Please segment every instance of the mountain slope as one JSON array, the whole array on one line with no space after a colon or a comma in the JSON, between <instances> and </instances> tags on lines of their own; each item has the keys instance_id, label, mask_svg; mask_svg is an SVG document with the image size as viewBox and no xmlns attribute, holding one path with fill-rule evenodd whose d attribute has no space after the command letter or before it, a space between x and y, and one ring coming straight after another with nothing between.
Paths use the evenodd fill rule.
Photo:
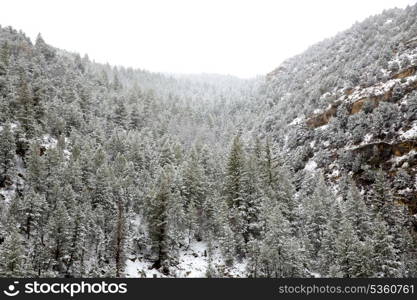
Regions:
<instances>
[{"instance_id":1,"label":"mountain slope","mask_svg":"<svg viewBox=\"0 0 417 300\"><path fill-rule=\"evenodd\" d=\"M263 125L264 130L273 134L283 149L289 156L295 170L302 170L304 166L313 164L324 170L332 181L338 183L342 173L350 173L358 184L367 191L373 181L372 171L381 168L386 174L392 191L395 195L397 201L408 205L412 214L416 213L417 194L416 185L416 138L415 131L417 115L416 105L417 99L417 56L416 29L417 5L403 10L389 10L380 15L369 18L332 38L313 46L304 53L283 63L284 64L267 76L266 89L275 104L271 116L267 118Z\"/></svg>"},{"instance_id":2,"label":"mountain slope","mask_svg":"<svg viewBox=\"0 0 417 300\"><path fill-rule=\"evenodd\" d=\"M6 277L122 277L126 276L189 277L416 277L417 255L415 223L417 187L416 183L417 45L415 41L417 5L403 10L390 10L354 25L351 29L311 47L304 53L288 60L264 78L246 80L220 75L167 75L95 63L88 58L51 47L39 36L34 44L23 34L9 27L0 30L0 275Z\"/></svg>"}]
</instances>

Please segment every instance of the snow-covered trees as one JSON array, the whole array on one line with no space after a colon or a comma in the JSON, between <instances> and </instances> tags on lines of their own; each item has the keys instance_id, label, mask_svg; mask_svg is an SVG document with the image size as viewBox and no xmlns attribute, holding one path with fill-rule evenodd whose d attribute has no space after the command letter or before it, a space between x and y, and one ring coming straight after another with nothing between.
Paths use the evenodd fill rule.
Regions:
<instances>
[{"instance_id":1,"label":"snow-covered trees","mask_svg":"<svg viewBox=\"0 0 417 300\"><path fill-rule=\"evenodd\" d=\"M154 266L158 269L162 266L164 267L164 272L168 273L169 246L168 225L167 218L168 220L168 203L171 197L171 178L168 170L162 169L159 176L158 182L154 189L152 197L149 202L149 208L147 209L149 212L148 219L149 217L149 228L150 234L153 244L152 243L156 257Z\"/></svg>"},{"instance_id":2,"label":"snow-covered trees","mask_svg":"<svg viewBox=\"0 0 417 300\"><path fill-rule=\"evenodd\" d=\"M69 251L71 233L70 235L71 220L69 215L67 209L62 201L58 200L56 204L55 212L50 218L48 222L47 229L48 235L47 237L50 251L51 251L53 259L55 260L55 266L59 271L63 266L64 260L66 259Z\"/></svg>"},{"instance_id":3,"label":"snow-covered trees","mask_svg":"<svg viewBox=\"0 0 417 300\"><path fill-rule=\"evenodd\" d=\"M302 244L292 235L289 221L285 217L280 210L280 206L277 205L269 212L266 227L265 236L261 243L259 252L258 265L259 270L253 276L264 277L301 277L305 276L303 249Z\"/></svg>"},{"instance_id":4,"label":"snow-covered trees","mask_svg":"<svg viewBox=\"0 0 417 300\"><path fill-rule=\"evenodd\" d=\"M33 97L27 81L26 75L22 72L20 75L20 82L18 86L18 90L16 102L17 107L19 108L16 114L18 121L20 122L24 132L28 137L32 137L34 133L36 126L35 121L34 108Z\"/></svg>"},{"instance_id":5,"label":"snow-covered trees","mask_svg":"<svg viewBox=\"0 0 417 300\"><path fill-rule=\"evenodd\" d=\"M9 236L5 240L0 247L0 273L2 277L17 277L26 276L25 263L25 251L22 238L21 237L16 229L13 229Z\"/></svg>"},{"instance_id":6,"label":"snow-covered trees","mask_svg":"<svg viewBox=\"0 0 417 300\"><path fill-rule=\"evenodd\" d=\"M414 276L417 258L412 224L405 207L416 190L414 165L400 158L379 160L375 152L361 151L369 140L379 139L389 147L387 156L394 152L392 141L405 136L399 134L399 129L410 129L416 117L416 94L406 88L406 80L399 80L383 101L364 100L362 111L352 114L351 103L336 104L337 99L353 100L348 96L373 83L388 80L392 74L408 67L414 60L398 54L399 65L392 62L392 43L410 34L409 29L399 33L386 26L376 32L376 25L403 13L391 12L356 25L348 32L318 44L297 58L286 61L280 70L268 75L268 80L241 80L228 76L207 75L195 76L171 76L93 63L89 59L54 49L39 36L34 45L23 35L10 29L0 28L0 215L0 273L5 276L71 276L124 277L128 259L139 259L169 276L175 276L183 254L197 245L208 249L207 276L229 276L219 265L219 260L229 268L236 264L248 265L245 275L256 277L291 277L318 276L363 277ZM336 109L328 125L315 130L306 125L305 118L318 109L329 109ZM415 13L409 13L409 22L415 20ZM393 20L403 27L405 21Z\"/></svg>"},{"instance_id":7,"label":"snow-covered trees","mask_svg":"<svg viewBox=\"0 0 417 300\"><path fill-rule=\"evenodd\" d=\"M374 275L376 277L400 277L399 270L400 266L398 261L397 250L395 250L391 235L389 233L388 228L386 223L379 215L375 223L375 230L373 238L373 259L375 268Z\"/></svg>"},{"instance_id":8,"label":"snow-covered trees","mask_svg":"<svg viewBox=\"0 0 417 300\"><path fill-rule=\"evenodd\" d=\"M1 139L0 148L0 173L2 180L2 186L6 177L10 177L14 175L16 146L14 136L10 124L6 123L3 127L0 132L0 141Z\"/></svg>"}]
</instances>

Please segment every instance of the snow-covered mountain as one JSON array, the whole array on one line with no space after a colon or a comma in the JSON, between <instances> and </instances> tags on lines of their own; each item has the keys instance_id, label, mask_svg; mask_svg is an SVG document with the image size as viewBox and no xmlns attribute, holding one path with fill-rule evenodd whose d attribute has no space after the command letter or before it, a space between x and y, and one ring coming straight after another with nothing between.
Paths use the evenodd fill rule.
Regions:
<instances>
[{"instance_id":1,"label":"snow-covered mountain","mask_svg":"<svg viewBox=\"0 0 417 300\"><path fill-rule=\"evenodd\" d=\"M381 169L386 175L390 189L394 194L396 201L407 205L412 214L416 214L417 194L416 186L417 174L416 160L417 142L416 129L417 121L417 23L413 20L417 11L415 6L402 10L389 10L380 15L369 18L333 38L313 46L298 57L288 60L267 76L268 95L276 108L263 124L265 131L274 133L283 150L290 155L293 167L297 170L314 165L323 170L331 182L338 183L343 172L348 173L354 178L356 183L367 192L373 180L370 174L374 169ZM269 129L275 123L280 124L278 128Z\"/></svg>"},{"instance_id":2,"label":"snow-covered mountain","mask_svg":"<svg viewBox=\"0 0 417 300\"><path fill-rule=\"evenodd\" d=\"M0 29L0 275L6 277L364 277L416 277L417 263L416 241L417 184L417 5L403 9L393 9L369 18L289 59L264 77L247 80L215 74L191 75L171 75L100 64L79 55L51 47L39 36L34 43L23 34L9 27Z\"/></svg>"}]
</instances>

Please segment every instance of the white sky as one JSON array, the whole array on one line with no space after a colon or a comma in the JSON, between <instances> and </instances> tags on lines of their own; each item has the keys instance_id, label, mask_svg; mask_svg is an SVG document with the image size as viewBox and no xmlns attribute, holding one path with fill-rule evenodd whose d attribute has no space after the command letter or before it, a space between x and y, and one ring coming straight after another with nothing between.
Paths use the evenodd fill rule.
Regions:
<instances>
[{"instance_id":1,"label":"white sky","mask_svg":"<svg viewBox=\"0 0 417 300\"><path fill-rule=\"evenodd\" d=\"M80 0L2 0L0 6L0 25L5 26L10 25L23 31L33 39L40 32L47 43L60 48L88 55L94 61L145 69L158 72L183 73L216 73L236 75L242 77L251 77L269 72L276 67L285 59L301 52L310 45L347 28L370 15L376 14L387 8L400 7L415 3L417 0L244 0Z\"/></svg>"}]
</instances>

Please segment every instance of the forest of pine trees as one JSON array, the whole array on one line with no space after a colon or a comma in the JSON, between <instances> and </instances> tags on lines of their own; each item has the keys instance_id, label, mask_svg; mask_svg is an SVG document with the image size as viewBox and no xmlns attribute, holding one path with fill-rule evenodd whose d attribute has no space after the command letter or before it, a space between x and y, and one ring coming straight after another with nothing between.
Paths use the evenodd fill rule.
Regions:
<instances>
[{"instance_id":1,"label":"forest of pine trees","mask_svg":"<svg viewBox=\"0 0 417 300\"><path fill-rule=\"evenodd\" d=\"M206 75L184 78L94 63L91 59L51 47L39 35L34 43L20 31L0 27L0 277L126 277L126 262L133 256L140 256L164 276L172 276L184 250L199 241L207 245L207 277L225 277L224 268L245 263L244 277L417 277L417 242L412 216L407 207L398 201L387 172L377 165L361 170L365 163L338 153L343 162L336 182L331 180L320 164L325 165L330 154L323 150L312 153L311 141L323 141L325 134L302 126L284 127L298 114L329 103L316 104L318 90L322 94L345 81L346 87L362 81L353 70L348 74L343 64L334 74L341 73L337 84L327 72L311 75L316 69L306 62L305 76L312 76L314 83L288 101L286 92L300 89L307 80L298 77L297 82L265 83L263 78L242 80L229 76ZM386 123L415 119L416 93L410 95L409 106L400 116L395 114L397 107L390 103L375 108L375 114L362 112L364 119L339 114L327 128L332 147L383 129ZM367 22L353 26L351 32L314 47L308 51L327 60L335 54L327 45L354 44L355 34L369 30ZM403 11L394 10L376 18L396 18L396 22L409 24L407 33L416 26L406 21L416 16L415 6ZM396 187L415 189L410 173L402 169L395 182ZM320 167L313 170L303 167L314 155ZM351 64L361 64L362 56L350 53ZM213 263L214 251L221 253L222 265ZM358 183L355 168L363 175ZM378 65L388 62L380 56ZM392 32L379 32L378 38ZM286 65L299 63L291 59Z\"/></svg>"}]
</instances>

